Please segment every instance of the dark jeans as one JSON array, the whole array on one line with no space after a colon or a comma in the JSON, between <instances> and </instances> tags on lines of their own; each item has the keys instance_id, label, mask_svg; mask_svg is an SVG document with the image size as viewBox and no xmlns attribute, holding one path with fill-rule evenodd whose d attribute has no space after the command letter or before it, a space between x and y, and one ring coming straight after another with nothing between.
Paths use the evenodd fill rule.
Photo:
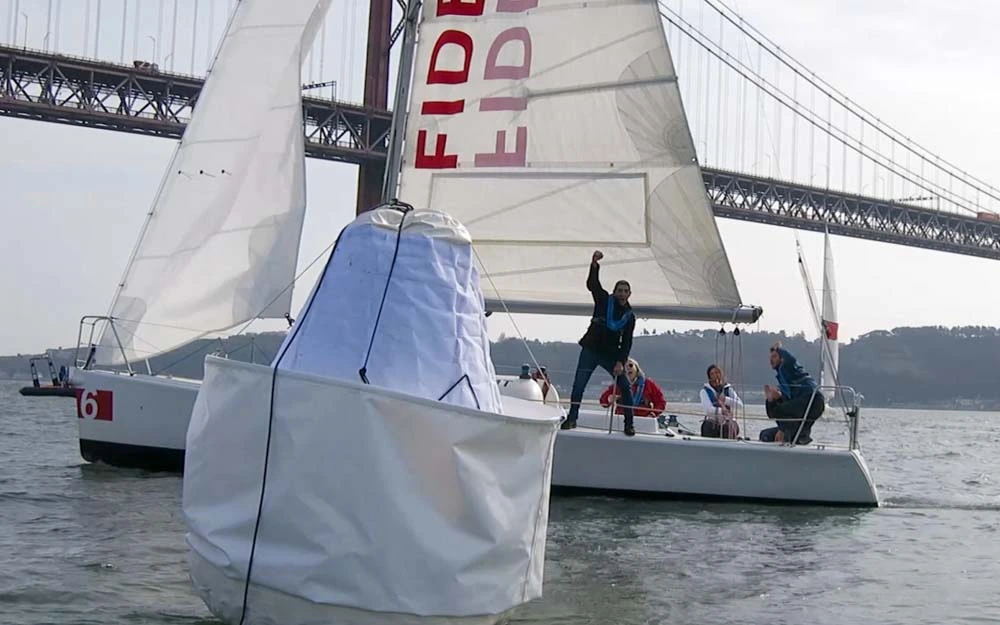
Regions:
<instances>
[{"instance_id":1,"label":"dark jeans","mask_svg":"<svg viewBox=\"0 0 1000 625\"><path fill-rule=\"evenodd\" d=\"M701 425L701 437L735 439L739 436L739 425L734 421L726 421L721 425L711 420L705 419Z\"/></svg>"},{"instance_id":2,"label":"dark jeans","mask_svg":"<svg viewBox=\"0 0 1000 625\"><path fill-rule=\"evenodd\" d=\"M822 393L817 391L811 395L807 393L793 399L786 399L776 402L770 401L766 402L766 411L769 418L775 419L777 426L760 431L759 440L766 442L773 442L778 431L782 431L785 442L791 442L801 424L801 420L805 415L805 421L797 443L803 443L811 440L811 429L816 420L820 417L825 410L825 399Z\"/></svg>"},{"instance_id":3,"label":"dark jeans","mask_svg":"<svg viewBox=\"0 0 1000 625\"><path fill-rule=\"evenodd\" d=\"M567 421L573 423L577 421L580 403L583 397L584 391L595 369L599 366L613 375L615 361L611 359L600 355L586 348L582 348L580 353L571 394L571 405L568 416ZM616 380L620 395L619 403L624 409L625 427L633 426L633 411L632 407L634 403L629 383L623 371Z\"/></svg>"}]
</instances>

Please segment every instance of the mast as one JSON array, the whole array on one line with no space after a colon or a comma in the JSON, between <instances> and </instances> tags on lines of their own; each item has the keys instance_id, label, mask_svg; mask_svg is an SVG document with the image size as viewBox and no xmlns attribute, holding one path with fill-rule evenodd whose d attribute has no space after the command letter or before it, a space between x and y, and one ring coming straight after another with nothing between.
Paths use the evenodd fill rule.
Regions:
<instances>
[{"instance_id":1,"label":"mast","mask_svg":"<svg viewBox=\"0 0 1000 625\"><path fill-rule=\"evenodd\" d=\"M403 40L400 55L399 71L397 75L390 134L388 155L382 192L382 201L387 202L395 198L402 161L402 145L405 129L406 114L410 91L414 52L416 42L417 20L422 4L421 0L408 0L403 18Z\"/></svg>"}]
</instances>

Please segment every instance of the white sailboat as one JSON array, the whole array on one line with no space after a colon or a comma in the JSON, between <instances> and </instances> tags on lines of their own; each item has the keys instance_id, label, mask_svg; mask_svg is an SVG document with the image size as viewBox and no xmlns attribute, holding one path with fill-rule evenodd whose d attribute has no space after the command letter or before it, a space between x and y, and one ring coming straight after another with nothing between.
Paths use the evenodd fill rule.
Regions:
<instances>
[{"instance_id":1,"label":"white sailboat","mask_svg":"<svg viewBox=\"0 0 1000 625\"><path fill-rule=\"evenodd\" d=\"M590 315L593 304L583 284L592 250L602 248L606 275L631 281L636 316L743 323L754 321L762 310L743 305L707 199L656 2L615 1L600 3L499 0L494 4L440 0L425 6L418 25L410 24L407 36L420 35L413 57L412 81L400 80L401 101L409 101L404 128L396 127L392 153L402 155L399 169L389 166L387 186L406 202L453 215L470 231L487 306L491 311ZM555 448L552 488L655 496L744 499L877 506L877 494L856 439L856 414L847 446L796 446L703 438L659 426L654 419L635 418L636 437L624 438L620 416L609 432L607 414L583 410L576 430L560 431ZM198 384L170 387L171 399L157 404L173 411L158 422L146 419L151 436L169 420L183 439ZM543 402L516 404L526 389L502 379L500 391L522 415L552 413ZM410 59L404 53L400 76L411 75ZM108 387L87 385L85 399Z\"/></svg>"},{"instance_id":2,"label":"white sailboat","mask_svg":"<svg viewBox=\"0 0 1000 625\"><path fill-rule=\"evenodd\" d=\"M743 305L705 191L657 4L624 0L600 3L500 0L496 3L440 3L436 12L424 11L412 85L399 196L408 202L448 212L468 227L475 245L488 305L494 311L591 316L594 304L584 284L592 250L602 249L605 280L627 279L632 285L631 303L636 316L738 323L755 321L762 310ZM653 496L740 499L874 506L878 497L854 435L844 448L825 445L793 446L746 440L707 439L658 425L655 419L636 417L634 438L622 435L622 417L582 410L576 429L561 431L556 441L553 489Z\"/></svg>"}]
</instances>

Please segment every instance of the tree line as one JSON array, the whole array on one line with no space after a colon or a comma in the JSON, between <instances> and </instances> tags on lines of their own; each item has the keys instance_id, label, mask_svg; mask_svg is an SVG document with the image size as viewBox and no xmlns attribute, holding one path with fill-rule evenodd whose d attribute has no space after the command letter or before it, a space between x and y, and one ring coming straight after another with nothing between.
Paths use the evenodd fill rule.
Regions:
<instances>
[{"instance_id":1,"label":"tree line","mask_svg":"<svg viewBox=\"0 0 1000 625\"><path fill-rule=\"evenodd\" d=\"M862 393L868 406L906 406L1000 408L1000 386L995 381L1000 360L1000 328L969 326L965 327L907 327L871 332L840 346L840 382ZM774 375L768 366L768 347L779 339L796 356L809 372L816 376L820 353L819 341L807 341L802 334L744 332L735 337L731 330L723 335L713 329L636 335L632 352L648 375L661 383L670 401L692 400L705 379L707 365L716 363L726 369L731 382L746 390L747 399L754 402L765 384L774 383ZM284 333L266 333L217 339L203 339L150 360L151 371L199 379L203 374L203 357L210 352L227 354L232 359L270 363L284 337ZM561 392L568 395L580 346L571 342L546 342L502 337L492 344L492 355L498 374L517 374L522 364L534 364L530 355L547 370ZM0 377L25 380L29 378L28 355L0 357ZM56 368L73 362L74 350L50 350ZM606 374L595 374L589 394L610 381ZM36 363L44 382L48 377L45 362ZM145 362L135 367L145 373Z\"/></svg>"}]
</instances>

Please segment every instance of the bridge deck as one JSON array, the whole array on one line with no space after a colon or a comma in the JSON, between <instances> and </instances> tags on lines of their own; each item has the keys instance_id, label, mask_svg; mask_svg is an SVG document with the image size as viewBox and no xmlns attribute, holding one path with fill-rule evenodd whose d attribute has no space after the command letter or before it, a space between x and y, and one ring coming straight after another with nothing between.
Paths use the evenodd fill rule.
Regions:
<instances>
[{"instance_id":1,"label":"bridge deck","mask_svg":"<svg viewBox=\"0 0 1000 625\"><path fill-rule=\"evenodd\" d=\"M93 60L0 46L0 115L179 139L189 119L203 82L200 78L148 70ZM705 186L717 216L814 231L828 228L834 234L1000 260L1000 222L842 192L704 167ZM389 112L336 101L303 98L307 156L357 164L385 159L391 120Z\"/></svg>"}]
</instances>

